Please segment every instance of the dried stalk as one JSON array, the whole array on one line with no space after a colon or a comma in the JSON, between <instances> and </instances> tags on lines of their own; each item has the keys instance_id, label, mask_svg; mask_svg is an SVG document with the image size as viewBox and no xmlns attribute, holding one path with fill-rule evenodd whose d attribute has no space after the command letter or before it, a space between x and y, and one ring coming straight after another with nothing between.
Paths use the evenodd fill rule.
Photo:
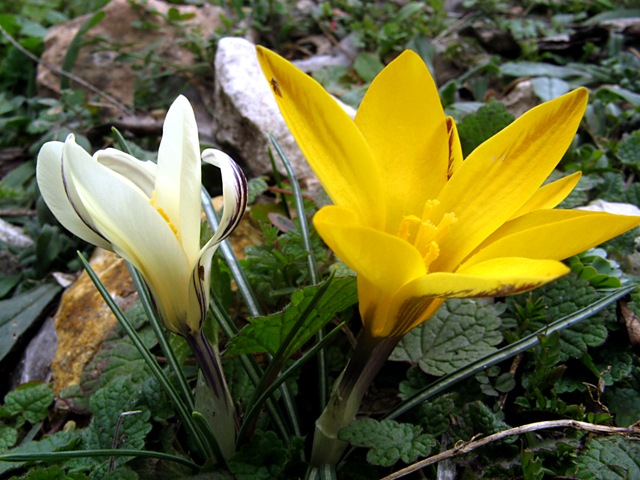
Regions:
<instances>
[{"instance_id":1,"label":"dried stalk","mask_svg":"<svg viewBox=\"0 0 640 480\"><path fill-rule=\"evenodd\" d=\"M571 428L590 432L606 434L614 434L628 436L636 436L640 437L640 422L628 427L614 427L599 425L573 420L557 420L538 422L524 425L505 430L481 439L475 440L476 436L468 442L460 442L453 448L415 463L403 469L393 473L380 480L391 480L400 478L420 469L453 457L465 454L490 443L502 440L508 437L541 430L556 428Z\"/></svg>"}]
</instances>

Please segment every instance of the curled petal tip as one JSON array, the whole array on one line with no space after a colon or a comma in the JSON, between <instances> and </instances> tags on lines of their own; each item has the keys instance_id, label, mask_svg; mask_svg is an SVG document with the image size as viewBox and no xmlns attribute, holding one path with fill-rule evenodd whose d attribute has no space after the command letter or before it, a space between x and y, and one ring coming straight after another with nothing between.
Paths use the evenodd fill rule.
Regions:
<instances>
[{"instance_id":1,"label":"curled petal tip","mask_svg":"<svg viewBox=\"0 0 640 480\"><path fill-rule=\"evenodd\" d=\"M205 149L202 154L203 161L218 167L221 171L224 199L223 215L218 229L208 245L217 244L229 236L239 223L246 208L248 192L246 179L242 171L235 161L228 155L220 150L212 149Z\"/></svg>"}]
</instances>

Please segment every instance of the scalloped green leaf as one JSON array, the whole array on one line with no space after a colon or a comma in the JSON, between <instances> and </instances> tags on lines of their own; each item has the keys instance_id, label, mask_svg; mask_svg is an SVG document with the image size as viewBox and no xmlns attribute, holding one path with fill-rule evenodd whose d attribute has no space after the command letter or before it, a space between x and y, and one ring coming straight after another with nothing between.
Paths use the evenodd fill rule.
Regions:
<instances>
[{"instance_id":1,"label":"scalloped green leaf","mask_svg":"<svg viewBox=\"0 0 640 480\"><path fill-rule=\"evenodd\" d=\"M640 444L635 441L621 437L609 437L605 438L597 438L587 441L586 447L578 457L576 461L577 467L576 475L582 480L624 480L640 478Z\"/></svg>"},{"instance_id":2,"label":"scalloped green leaf","mask_svg":"<svg viewBox=\"0 0 640 480\"><path fill-rule=\"evenodd\" d=\"M617 151L617 155L623 164L633 166L635 169L640 170L640 130L636 130L630 134L625 136L619 144Z\"/></svg>"},{"instance_id":3,"label":"scalloped green leaf","mask_svg":"<svg viewBox=\"0 0 640 480\"><path fill-rule=\"evenodd\" d=\"M227 353L229 355L259 353L266 352L275 355L282 343L305 310L309 306L324 283L304 288L293 293L291 303L281 312L262 317L251 318L248 323L230 343ZM338 313L353 305L357 302L356 282L354 277L333 278L327 289L301 327L287 350L287 356L303 346L318 330L332 319Z\"/></svg>"},{"instance_id":4,"label":"scalloped green leaf","mask_svg":"<svg viewBox=\"0 0 640 480\"><path fill-rule=\"evenodd\" d=\"M55 398L50 384L46 383L28 383L20 386L6 395L4 407L9 414L15 416L22 415L24 419L34 425L48 417L49 407Z\"/></svg>"},{"instance_id":5,"label":"scalloped green leaf","mask_svg":"<svg viewBox=\"0 0 640 480\"><path fill-rule=\"evenodd\" d=\"M405 335L389 358L396 361L408 361L419 366L425 373L438 376L446 375L470 363L496 351L495 346L501 342L503 337L500 331L501 322L494 307L486 302L472 299L451 299L446 302L431 319L415 328Z\"/></svg>"},{"instance_id":6,"label":"scalloped green leaf","mask_svg":"<svg viewBox=\"0 0 640 480\"><path fill-rule=\"evenodd\" d=\"M481 107L474 113L466 115L457 127L460 136L462 149L465 157L482 143L509 125L515 118L511 113L507 111L503 104L499 102L491 102Z\"/></svg>"},{"instance_id":7,"label":"scalloped green leaf","mask_svg":"<svg viewBox=\"0 0 640 480\"><path fill-rule=\"evenodd\" d=\"M18 437L18 433L16 429L7 425L0 424L0 451L3 451L14 446L17 441Z\"/></svg>"},{"instance_id":8,"label":"scalloped green leaf","mask_svg":"<svg viewBox=\"0 0 640 480\"><path fill-rule=\"evenodd\" d=\"M302 439L297 437L292 438L287 448L273 431L258 431L252 437L250 443L243 445L242 449L234 454L229 462L229 468L237 480L268 480L284 478L298 478L295 474L286 475L289 468L295 468L299 461L303 448Z\"/></svg>"},{"instance_id":9,"label":"scalloped green leaf","mask_svg":"<svg viewBox=\"0 0 640 480\"><path fill-rule=\"evenodd\" d=\"M350 443L355 446L369 448L367 455L367 460L374 465L391 466L401 459L405 463L413 463L419 458L428 456L437 442L431 435L422 433L422 429L418 426L406 423L400 423L393 420L384 420L380 421L369 418L357 420L339 432L339 438Z\"/></svg>"},{"instance_id":10,"label":"scalloped green leaf","mask_svg":"<svg viewBox=\"0 0 640 480\"><path fill-rule=\"evenodd\" d=\"M15 448L1 452L16 454L34 453L53 452L72 449L76 447L80 441L80 437L76 431L60 431L52 435L46 436L42 439L38 441L29 441L22 444ZM0 475L19 468L30 462L0 462Z\"/></svg>"}]
</instances>

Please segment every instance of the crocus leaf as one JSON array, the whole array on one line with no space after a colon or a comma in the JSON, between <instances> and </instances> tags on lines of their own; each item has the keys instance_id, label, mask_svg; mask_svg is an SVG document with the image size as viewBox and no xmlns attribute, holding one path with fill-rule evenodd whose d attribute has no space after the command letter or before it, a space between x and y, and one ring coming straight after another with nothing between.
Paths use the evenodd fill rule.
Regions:
<instances>
[{"instance_id":1,"label":"crocus leaf","mask_svg":"<svg viewBox=\"0 0 640 480\"><path fill-rule=\"evenodd\" d=\"M312 300L322 285L307 287L293 293L291 302L283 311L268 316L249 319L249 324L239 332L238 336L233 339L227 351L228 355L266 352L275 355L281 344ZM357 300L355 277L334 278L327 290L299 330L288 349L290 353L298 349L338 313L355 304Z\"/></svg>"},{"instance_id":2,"label":"crocus leaf","mask_svg":"<svg viewBox=\"0 0 640 480\"><path fill-rule=\"evenodd\" d=\"M577 477L583 479L618 480L640 478L640 444L624 437L616 437L612 436L605 438L595 438L587 441L585 448L577 459Z\"/></svg>"},{"instance_id":3,"label":"crocus leaf","mask_svg":"<svg viewBox=\"0 0 640 480\"><path fill-rule=\"evenodd\" d=\"M399 361L408 361L419 366L425 373L438 376L450 373L496 350L495 346L503 339L499 330L501 323L493 306L475 300L465 299L451 299L445 303L431 319L410 331L399 343L389 359Z\"/></svg>"},{"instance_id":4,"label":"crocus leaf","mask_svg":"<svg viewBox=\"0 0 640 480\"><path fill-rule=\"evenodd\" d=\"M0 302L0 361L9 353L22 336L29 328L41 315L43 311L60 290L60 287L54 284L43 284L35 289L18 295L14 297Z\"/></svg>"},{"instance_id":5,"label":"crocus leaf","mask_svg":"<svg viewBox=\"0 0 640 480\"><path fill-rule=\"evenodd\" d=\"M411 463L421 457L426 457L437 442L431 435L423 434L419 426L405 423L399 423L393 420L377 420L368 418L355 421L340 431L339 436L341 440L350 442L352 445L370 448L367 454L367 460L374 465L391 466L401 459L406 463Z\"/></svg>"},{"instance_id":6,"label":"crocus leaf","mask_svg":"<svg viewBox=\"0 0 640 480\"><path fill-rule=\"evenodd\" d=\"M59 431L52 435L46 436L42 439L38 441L29 441L24 443L13 449L7 451L2 453L20 454L51 452L66 450L70 450L78 445L80 438L76 431ZM4 462L0 461L0 475L19 468L29 462Z\"/></svg>"}]
</instances>

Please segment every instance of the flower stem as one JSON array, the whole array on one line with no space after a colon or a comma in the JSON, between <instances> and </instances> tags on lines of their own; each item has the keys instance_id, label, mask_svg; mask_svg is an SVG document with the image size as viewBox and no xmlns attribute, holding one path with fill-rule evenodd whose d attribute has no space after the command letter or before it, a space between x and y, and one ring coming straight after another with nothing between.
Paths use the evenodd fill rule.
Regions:
<instances>
[{"instance_id":1,"label":"flower stem","mask_svg":"<svg viewBox=\"0 0 640 480\"><path fill-rule=\"evenodd\" d=\"M220 451L226 460L234 453L237 428L234 406L218 356L202 331L191 334L183 335L196 358L201 369L204 379L212 394L212 399L214 420L211 426L216 438Z\"/></svg>"},{"instance_id":2,"label":"flower stem","mask_svg":"<svg viewBox=\"0 0 640 480\"><path fill-rule=\"evenodd\" d=\"M338 432L354 420L366 391L396 345L401 337L373 337L364 329L359 338L351 358L335 384L328 403L323 412L316 422L311 458L311 465L318 466L328 464L336 464L340 459L348 443L338 439Z\"/></svg>"}]
</instances>

